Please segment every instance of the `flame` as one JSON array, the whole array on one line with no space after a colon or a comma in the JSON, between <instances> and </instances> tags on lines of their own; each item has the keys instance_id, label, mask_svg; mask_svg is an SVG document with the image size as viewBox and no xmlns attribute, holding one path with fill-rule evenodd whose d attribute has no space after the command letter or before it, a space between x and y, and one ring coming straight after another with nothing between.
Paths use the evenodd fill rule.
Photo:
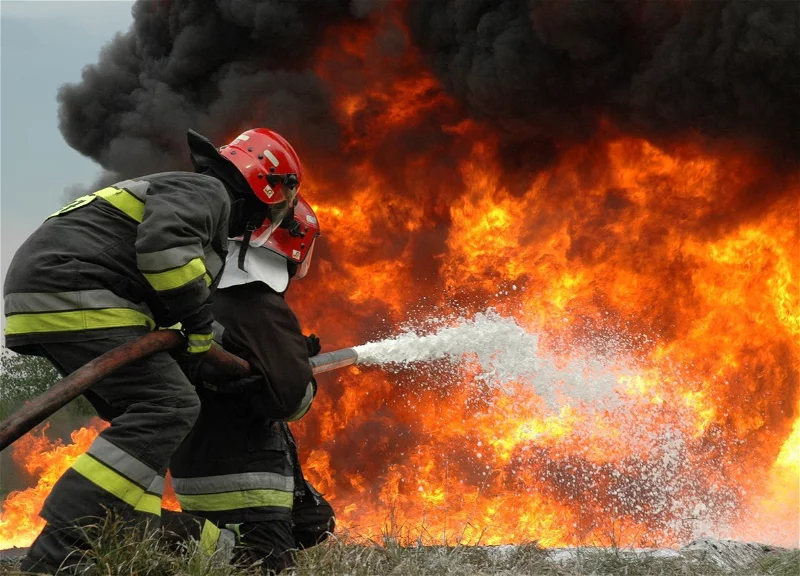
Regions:
<instances>
[{"instance_id":1,"label":"flame","mask_svg":"<svg viewBox=\"0 0 800 576\"><path fill-rule=\"evenodd\" d=\"M408 542L510 543L536 540L545 545L608 544L662 545L679 543L699 533L759 539L754 531L775 525L769 537L777 543L797 545L797 467L790 456L798 425L800 214L798 174L776 174L769 161L742 143L713 147L697 138L666 142L628 135L606 123L589 143L564 142L548 166L531 169L502 161L506 150L485 126L464 117L412 48L398 15L384 10L367 26L337 27L320 49L316 72L331 85L348 161L354 166L345 185L331 190L329 170L312 166L309 188L326 235L315 276L289 293L302 317L332 349L385 335L410 317L424 317L426 312L469 314L493 307L539 335L542 350L561 366L601 351L606 342L615 341L625 360L613 368L617 385L608 390L560 392L554 408L525 383L510 384L505 391L485 387L465 364L453 375L422 366L396 374L357 368L323 380L312 414L295 427L306 452L306 476L323 487L336 508L340 525L374 538L390 530ZM386 36L407 41L402 52L382 52Z\"/></svg>"},{"instance_id":2,"label":"flame","mask_svg":"<svg viewBox=\"0 0 800 576\"><path fill-rule=\"evenodd\" d=\"M320 47L315 72L329 85L343 145L333 156L302 148L308 175L303 185L324 227L312 275L288 292L307 332L317 332L328 351L390 334L412 317L469 315L492 307L540 336L540 353L561 368L581 365L583 389L571 389L563 382L546 383L552 398L525 382L489 387L468 362L455 368L432 365L390 373L356 366L319 379L319 393L309 415L294 425L306 475L331 501L341 526L373 539L387 534L404 542L490 544L536 541L546 546L592 544L664 546L708 534L798 546L800 315L800 172L787 173L744 142L708 142L692 135L669 141L655 135L629 134L605 122L588 142L557 141L547 159L510 149L480 120L465 118L462 106L451 98L412 47L397 7L375 13L367 23L335 26ZM36 531L15 529L3 541L26 544ZM598 357L611 375L593 372Z\"/></svg>"},{"instance_id":3,"label":"flame","mask_svg":"<svg viewBox=\"0 0 800 576\"><path fill-rule=\"evenodd\" d=\"M39 430L28 433L13 445L12 458L29 475L37 478L36 486L23 490L11 492L3 502L0 514L0 549L29 546L45 523L38 515L46 498L56 481L89 446L97 435L108 424L98 419L94 419L90 426L71 432L72 444L65 444L60 440L52 441L45 435L50 424L46 424Z\"/></svg>"},{"instance_id":4,"label":"flame","mask_svg":"<svg viewBox=\"0 0 800 576\"><path fill-rule=\"evenodd\" d=\"M47 496L58 479L91 444L100 432L108 426L107 422L94 418L90 424L72 432L70 436L72 443L65 444L60 440L50 440L46 434L50 424L44 425L20 438L12 447L12 458L29 476L37 478L35 486L19 491L12 491L2 503L0 514L0 550L15 547L25 547L30 545L44 526L45 521L38 515ZM170 484L167 482L164 499L163 507L172 510L180 510L178 503Z\"/></svg>"}]
</instances>

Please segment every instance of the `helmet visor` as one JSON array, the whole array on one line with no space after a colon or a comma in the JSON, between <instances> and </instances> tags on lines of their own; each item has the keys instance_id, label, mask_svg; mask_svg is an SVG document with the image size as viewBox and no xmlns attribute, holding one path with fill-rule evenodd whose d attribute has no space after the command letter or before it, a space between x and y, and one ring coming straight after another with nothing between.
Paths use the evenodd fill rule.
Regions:
<instances>
[{"instance_id":1,"label":"helmet visor","mask_svg":"<svg viewBox=\"0 0 800 576\"><path fill-rule=\"evenodd\" d=\"M284 199L276 203L269 205L269 214L265 223L251 234L250 245L254 247L259 247L264 246L274 233L284 222L288 218L293 218L293 211L297 196L299 186L297 182L297 178L294 174L290 174L282 178L282 185L281 190L284 196Z\"/></svg>"},{"instance_id":2,"label":"helmet visor","mask_svg":"<svg viewBox=\"0 0 800 576\"><path fill-rule=\"evenodd\" d=\"M307 274L309 270L313 256L316 239L315 237L312 242L308 252L303 262L299 266L295 275L296 280L303 279Z\"/></svg>"}]
</instances>

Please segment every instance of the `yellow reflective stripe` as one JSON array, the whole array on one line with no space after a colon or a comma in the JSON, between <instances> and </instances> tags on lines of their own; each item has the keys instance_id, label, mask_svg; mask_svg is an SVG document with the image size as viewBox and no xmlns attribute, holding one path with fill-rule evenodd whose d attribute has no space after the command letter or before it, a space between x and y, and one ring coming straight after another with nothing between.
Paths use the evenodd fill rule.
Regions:
<instances>
[{"instance_id":1,"label":"yellow reflective stripe","mask_svg":"<svg viewBox=\"0 0 800 576\"><path fill-rule=\"evenodd\" d=\"M107 187L93 194L106 200L129 217L139 223L143 221L145 203L128 191L111 187Z\"/></svg>"},{"instance_id":2,"label":"yellow reflective stripe","mask_svg":"<svg viewBox=\"0 0 800 576\"><path fill-rule=\"evenodd\" d=\"M131 506L135 507L144 493L144 489L88 455L82 454L73 464L71 468L93 483Z\"/></svg>"},{"instance_id":3,"label":"yellow reflective stripe","mask_svg":"<svg viewBox=\"0 0 800 576\"><path fill-rule=\"evenodd\" d=\"M192 281L206 273L206 269L202 259L198 257L193 259L183 266L167 271L155 273L143 273L144 276L154 289L158 291L163 291L178 288Z\"/></svg>"},{"instance_id":4,"label":"yellow reflective stripe","mask_svg":"<svg viewBox=\"0 0 800 576\"><path fill-rule=\"evenodd\" d=\"M188 345L186 350L190 353L201 353L208 352L213 344L209 343L206 345Z\"/></svg>"},{"instance_id":5,"label":"yellow reflective stripe","mask_svg":"<svg viewBox=\"0 0 800 576\"><path fill-rule=\"evenodd\" d=\"M190 342L202 343L206 343L213 340L213 332L208 333L192 333L188 334L188 338Z\"/></svg>"},{"instance_id":6,"label":"yellow reflective stripe","mask_svg":"<svg viewBox=\"0 0 800 576\"><path fill-rule=\"evenodd\" d=\"M302 418L310 409L312 403L309 403L303 407L301 411L287 418L286 422L294 422Z\"/></svg>"},{"instance_id":7,"label":"yellow reflective stripe","mask_svg":"<svg viewBox=\"0 0 800 576\"><path fill-rule=\"evenodd\" d=\"M161 506L162 500L160 496L147 493L145 493L139 500L134 507L134 510L159 516L161 515Z\"/></svg>"},{"instance_id":8,"label":"yellow reflective stripe","mask_svg":"<svg viewBox=\"0 0 800 576\"><path fill-rule=\"evenodd\" d=\"M211 344L203 346L195 346L191 345L186 348L188 353L196 354L208 352L211 348Z\"/></svg>"},{"instance_id":9,"label":"yellow reflective stripe","mask_svg":"<svg viewBox=\"0 0 800 576\"><path fill-rule=\"evenodd\" d=\"M209 555L212 555L215 551L220 537L221 531L218 527L208 520L204 520L199 543L202 550Z\"/></svg>"},{"instance_id":10,"label":"yellow reflective stripe","mask_svg":"<svg viewBox=\"0 0 800 576\"><path fill-rule=\"evenodd\" d=\"M293 493L275 490L265 490L251 490L223 493L200 495L192 495L178 494L178 499L183 511L222 511L256 507L278 507L291 508L293 503Z\"/></svg>"},{"instance_id":11,"label":"yellow reflective stripe","mask_svg":"<svg viewBox=\"0 0 800 576\"><path fill-rule=\"evenodd\" d=\"M200 346L210 344L213 340L213 333L208 333L206 334L190 334L187 336L189 344L194 345Z\"/></svg>"},{"instance_id":12,"label":"yellow reflective stripe","mask_svg":"<svg viewBox=\"0 0 800 576\"><path fill-rule=\"evenodd\" d=\"M96 197L100 197L104 199L135 221L141 224L144 214L144 202L134 195L126 190L113 187L107 187L90 195L83 196L73 201L48 217L48 219L74 210L92 202Z\"/></svg>"},{"instance_id":13,"label":"yellow reflective stripe","mask_svg":"<svg viewBox=\"0 0 800 576\"><path fill-rule=\"evenodd\" d=\"M79 310L45 313L17 314L7 317L6 322L5 335L12 335L32 333L60 332L121 327L140 326L152 329L156 326L154 320L141 312L125 308L107 308L105 309Z\"/></svg>"},{"instance_id":14,"label":"yellow reflective stripe","mask_svg":"<svg viewBox=\"0 0 800 576\"><path fill-rule=\"evenodd\" d=\"M47 219L63 214L81 207L95 200L97 198L93 195L85 195L74 200L56 212L50 215Z\"/></svg>"},{"instance_id":15,"label":"yellow reflective stripe","mask_svg":"<svg viewBox=\"0 0 800 576\"><path fill-rule=\"evenodd\" d=\"M206 283L207 287L211 285L213 281L211 277L207 271L204 275L204 279Z\"/></svg>"},{"instance_id":16,"label":"yellow reflective stripe","mask_svg":"<svg viewBox=\"0 0 800 576\"><path fill-rule=\"evenodd\" d=\"M313 380L307 385L306 393L301 401L301 406L297 413L287 419L290 422L298 420L304 416L308 412L310 408L316 393L316 386Z\"/></svg>"},{"instance_id":17,"label":"yellow reflective stripe","mask_svg":"<svg viewBox=\"0 0 800 576\"><path fill-rule=\"evenodd\" d=\"M213 342L213 333L206 334L189 334L187 337L187 351L190 353L198 353L207 352L210 348Z\"/></svg>"}]
</instances>

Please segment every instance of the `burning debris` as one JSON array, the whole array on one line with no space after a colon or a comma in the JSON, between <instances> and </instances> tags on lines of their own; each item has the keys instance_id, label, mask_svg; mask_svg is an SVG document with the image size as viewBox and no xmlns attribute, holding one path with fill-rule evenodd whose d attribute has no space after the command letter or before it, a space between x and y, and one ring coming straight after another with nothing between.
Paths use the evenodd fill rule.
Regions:
<instances>
[{"instance_id":1,"label":"burning debris","mask_svg":"<svg viewBox=\"0 0 800 576\"><path fill-rule=\"evenodd\" d=\"M311 413L295 426L307 475L334 505L340 525L378 536L390 516L410 541L489 543L671 545L707 533L797 546L800 383L799 181L800 123L796 3L507 2L346 3L137 2L132 30L114 39L79 83L61 89L61 127L69 144L122 177L184 164L182 138L189 127L223 142L247 125L266 124L286 133L306 159L305 191L327 231L316 255L319 269L291 296L305 324L330 350L393 335L408 318L436 315L473 317L490 306L520 327L519 338L536 333L536 353L562 369L588 357L617 360L609 351L624 346L623 362L608 361L599 375L584 363L586 376L548 403L522 373L493 388L472 361L394 370L360 366L320 380L320 394ZM581 394L599 381L612 383L599 395Z\"/></svg>"}]
</instances>

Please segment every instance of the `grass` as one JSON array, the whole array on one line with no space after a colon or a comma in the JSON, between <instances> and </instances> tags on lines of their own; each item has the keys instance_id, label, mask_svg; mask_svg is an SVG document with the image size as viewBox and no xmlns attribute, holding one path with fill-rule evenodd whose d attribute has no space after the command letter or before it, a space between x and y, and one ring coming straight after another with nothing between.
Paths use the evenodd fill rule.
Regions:
<instances>
[{"instance_id":1,"label":"grass","mask_svg":"<svg viewBox=\"0 0 800 576\"><path fill-rule=\"evenodd\" d=\"M791 550L769 555L757 562L752 568L752 576L758 576L762 575L773 576L797 576L800 572L800 550ZM751 576L750 574L745 576Z\"/></svg>"},{"instance_id":2,"label":"grass","mask_svg":"<svg viewBox=\"0 0 800 576\"><path fill-rule=\"evenodd\" d=\"M294 570L295 576L331 576L335 575L370 576L387 574L420 576L435 575L509 575L532 574L546 576L565 576L571 573L549 562L545 551L533 544L505 548L501 550L487 547L451 546L402 546L390 541L382 545L377 544L348 542L346 538L338 538L308 550L300 551L297 556L297 565Z\"/></svg>"},{"instance_id":3,"label":"grass","mask_svg":"<svg viewBox=\"0 0 800 576\"><path fill-rule=\"evenodd\" d=\"M259 574L256 570L232 566L220 558L203 553L200 549L198 543L193 541L169 548L160 538L157 531L136 529L115 519L107 519L97 525L88 526L85 530L91 545L83 554L80 569L75 571L59 570L58 575L103 576L249 576ZM0 575L25 574L19 570L19 559L7 559L0 567Z\"/></svg>"},{"instance_id":4,"label":"grass","mask_svg":"<svg viewBox=\"0 0 800 576\"><path fill-rule=\"evenodd\" d=\"M800 572L800 550L770 552L752 564L732 572L726 572L700 554L666 555L662 552L639 553L617 548L582 548L569 554L544 550L534 543L516 546L400 546L394 538L384 538L382 542L371 542L345 534L335 536L317 547L297 552L297 565L286 576L374 576L378 575L421 576L726 576L798 576ZM183 545L177 550L170 550L154 534L144 535L111 520L93 529L92 547L84 554L84 562L79 573L83 576L252 576L262 574L257 567L230 566L220 558L203 554L194 542ZM17 561L0 558L0 575L20 574Z\"/></svg>"}]
</instances>

